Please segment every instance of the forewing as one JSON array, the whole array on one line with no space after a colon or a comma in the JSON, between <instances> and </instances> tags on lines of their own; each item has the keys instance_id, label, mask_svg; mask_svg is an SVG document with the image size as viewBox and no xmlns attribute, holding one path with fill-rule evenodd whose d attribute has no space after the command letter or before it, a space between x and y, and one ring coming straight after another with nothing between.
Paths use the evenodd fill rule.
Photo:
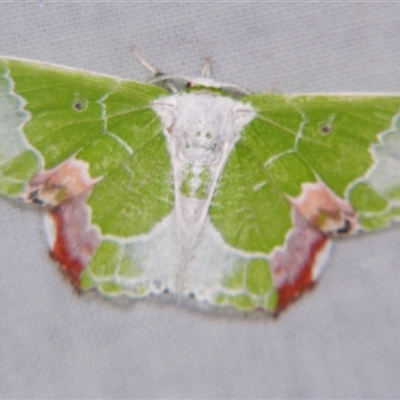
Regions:
<instances>
[{"instance_id":1,"label":"forewing","mask_svg":"<svg viewBox=\"0 0 400 400\"><path fill-rule=\"evenodd\" d=\"M0 190L5 196L19 197L29 202L39 203L48 210L54 225L51 254L61 263L66 273L77 287L98 287L106 292L123 292L124 277L137 276L139 269L130 251L126 252L126 241L131 237L146 234L172 210L173 200L170 159L159 119L149 107L152 100L166 94L164 90L151 85L21 60L1 59L0 64Z\"/></svg>"},{"instance_id":2,"label":"forewing","mask_svg":"<svg viewBox=\"0 0 400 400\"><path fill-rule=\"evenodd\" d=\"M382 96L298 95L259 94L245 97L242 101L251 103L258 115L245 129L240 140L233 149L219 183L210 211L211 220L228 245L247 255L249 259L265 265L256 272L249 260L237 270L238 274L227 273L225 286L217 297L221 304L233 304L242 308L282 308L315 282L327 258L330 239L335 236L382 228L399 219L400 155L400 137L399 126L400 96ZM260 297L254 282L261 286L263 281L266 288Z\"/></svg>"}]
</instances>

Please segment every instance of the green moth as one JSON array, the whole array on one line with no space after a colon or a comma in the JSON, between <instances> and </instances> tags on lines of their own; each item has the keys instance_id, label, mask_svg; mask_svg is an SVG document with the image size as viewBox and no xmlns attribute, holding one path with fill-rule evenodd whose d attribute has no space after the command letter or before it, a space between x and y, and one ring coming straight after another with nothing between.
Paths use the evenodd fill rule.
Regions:
<instances>
[{"instance_id":1,"label":"green moth","mask_svg":"<svg viewBox=\"0 0 400 400\"><path fill-rule=\"evenodd\" d=\"M37 204L46 212L50 251L74 286L84 291L95 289L107 297L124 296L136 298L169 292L181 298L189 296L213 306L228 306L243 310L262 309L276 313L316 282L326 262L332 237L385 228L400 218L400 95L312 95L252 94L238 86L221 84L207 78L192 80L182 77L159 77L147 84L24 60L0 58L0 192L5 196Z\"/></svg>"}]
</instances>

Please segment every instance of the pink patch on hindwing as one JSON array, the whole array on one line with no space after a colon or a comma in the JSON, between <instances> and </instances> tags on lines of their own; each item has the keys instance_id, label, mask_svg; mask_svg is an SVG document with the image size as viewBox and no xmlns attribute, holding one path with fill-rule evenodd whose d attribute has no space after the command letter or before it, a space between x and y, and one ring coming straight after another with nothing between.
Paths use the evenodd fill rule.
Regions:
<instances>
[{"instance_id":1,"label":"pink patch on hindwing","mask_svg":"<svg viewBox=\"0 0 400 400\"><path fill-rule=\"evenodd\" d=\"M292 199L292 203L297 210L313 225L329 235L337 235L351 233L358 227L356 215L355 211L349 202L340 198L321 181L316 183L304 183L302 186L302 193L296 199Z\"/></svg>"},{"instance_id":2,"label":"pink patch on hindwing","mask_svg":"<svg viewBox=\"0 0 400 400\"><path fill-rule=\"evenodd\" d=\"M296 298L305 290L312 287L319 275L326 260L331 237L342 234L350 234L358 228L356 214L349 202L340 198L322 182L306 183L302 185L302 192L296 199L290 199L292 204L292 218L294 225L287 238L285 246L275 251L272 256L270 263L275 285L279 294L277 309L281 309Z\"/></svg>"},{"instance_id":3,"label":"pink patch on hindwing","mask_svg":"<svg viewBox=\"0 0 400 400\"><path fill-rule=\"evenodd\" d=\"M276 251L273 256L270 262L274 282L279 294L279 298L277 308L278 310L283 308L301 294L305 290L311 287L315 281L314 276L314 270L318 268L319 256L329 249L329 244L330 240L328 236L314 226L295 209L293 209L293 213L294 227L291 231L287 239L285 247Z\"/></svg>"},{"instance_id":4,"label":"pink patch on hindwing","mask_svg":"<svg viewBox=\"0 0 400 400\"><path fill-rule=\"evenodd\" d=\"M89 165L81 160L71 158L52 169L38 173L32 180L27 188L26 195L27 200L41 205L47 208L55 226L55 236L50 253L51 257L57 260L65 273L75 286L79 288L81 274L95 252L100 242L100 235L97 229L92 226L90 211L86 204L93 187L98 180L92 179L89 173Z\"/></svg>"}]
</instances>

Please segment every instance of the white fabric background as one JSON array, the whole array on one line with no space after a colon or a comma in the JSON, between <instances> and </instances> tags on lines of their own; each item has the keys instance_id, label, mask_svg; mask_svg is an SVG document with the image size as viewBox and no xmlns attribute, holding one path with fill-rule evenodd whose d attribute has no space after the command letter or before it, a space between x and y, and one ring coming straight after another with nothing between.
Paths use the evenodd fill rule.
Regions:
<instances>
[{"instance_id":1,"label":"white fabric background","mask_svg":"<svg viewBox=\"0 0 400 400\"><path fill-rule=\"evenodd\" d=\"M0 199L0 397L105 398L131 397L136 398L229 398L280 397L288 398L397 397L400 392L400 229L338 241L320 285L276 319L235 318L211 316L154 300L118 307L96 297L78 297L64 280L55 263L48 259L40 213ZM139 80L150 76L131 55L129 47L134 44L149 61L165 72L197 76L203 64L204 57L210 55L213 61L213 78L239 84L256 91L275 90L286 92L400 92L400 3L221 3L46 2L0 3L0 54L44 61Z\"/></svg>"}]
</instances>

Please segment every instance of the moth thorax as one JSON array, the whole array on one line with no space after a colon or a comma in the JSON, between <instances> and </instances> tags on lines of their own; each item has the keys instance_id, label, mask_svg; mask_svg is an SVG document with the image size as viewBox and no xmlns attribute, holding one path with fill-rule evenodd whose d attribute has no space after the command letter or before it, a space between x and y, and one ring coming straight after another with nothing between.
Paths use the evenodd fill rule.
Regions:
<instances>
[{"instance_id":1,"label":"moth thorax","mask_svg":"<svg viewBox=\"0 0 400 400\"><path fill-rule=\"evenodd\" d=\"M187 163L198 167L215 165L219 163L223 154L224 144L220 137L213 137L211 133L207 132L198 132L194 135L190 132L185 132L184 137L177 137L176 144L177 155L183 163Z\"/></svg>"},{"instance_id":2,"label":"moth thorax","mask_svg":"<svg viewBox=\"0 0 400 400\"><path fill-rule=\"evenodd\" d=\"M239 139L244 126L254 118L255 113L251 106L231 98L208 92L201 92L187 93L183 92L153 101L152 107L162 120L165 135L170 143L174 148L175 155L185 163L201 166L216 165L220 163L226 149L230 150Z\"/></svg>"},{"instance_id":3,"label":"moth thorax","mask_svg":"<svg viewBox=\"0 0 400 400\"><path fill-rule=\"evenodd\" d=\"M204 91L188 93L183 92L159 99L152 103L152 107L162 121L164 134L167 140L172 160L174 172L176 193L180 198L178 207L186 226L191 226L200 222L207 207L219 176L228 157L236 142L240 139L244 126L252 120L256 114L251 106L234 99Z\"/></svg>"}]
</instances>

